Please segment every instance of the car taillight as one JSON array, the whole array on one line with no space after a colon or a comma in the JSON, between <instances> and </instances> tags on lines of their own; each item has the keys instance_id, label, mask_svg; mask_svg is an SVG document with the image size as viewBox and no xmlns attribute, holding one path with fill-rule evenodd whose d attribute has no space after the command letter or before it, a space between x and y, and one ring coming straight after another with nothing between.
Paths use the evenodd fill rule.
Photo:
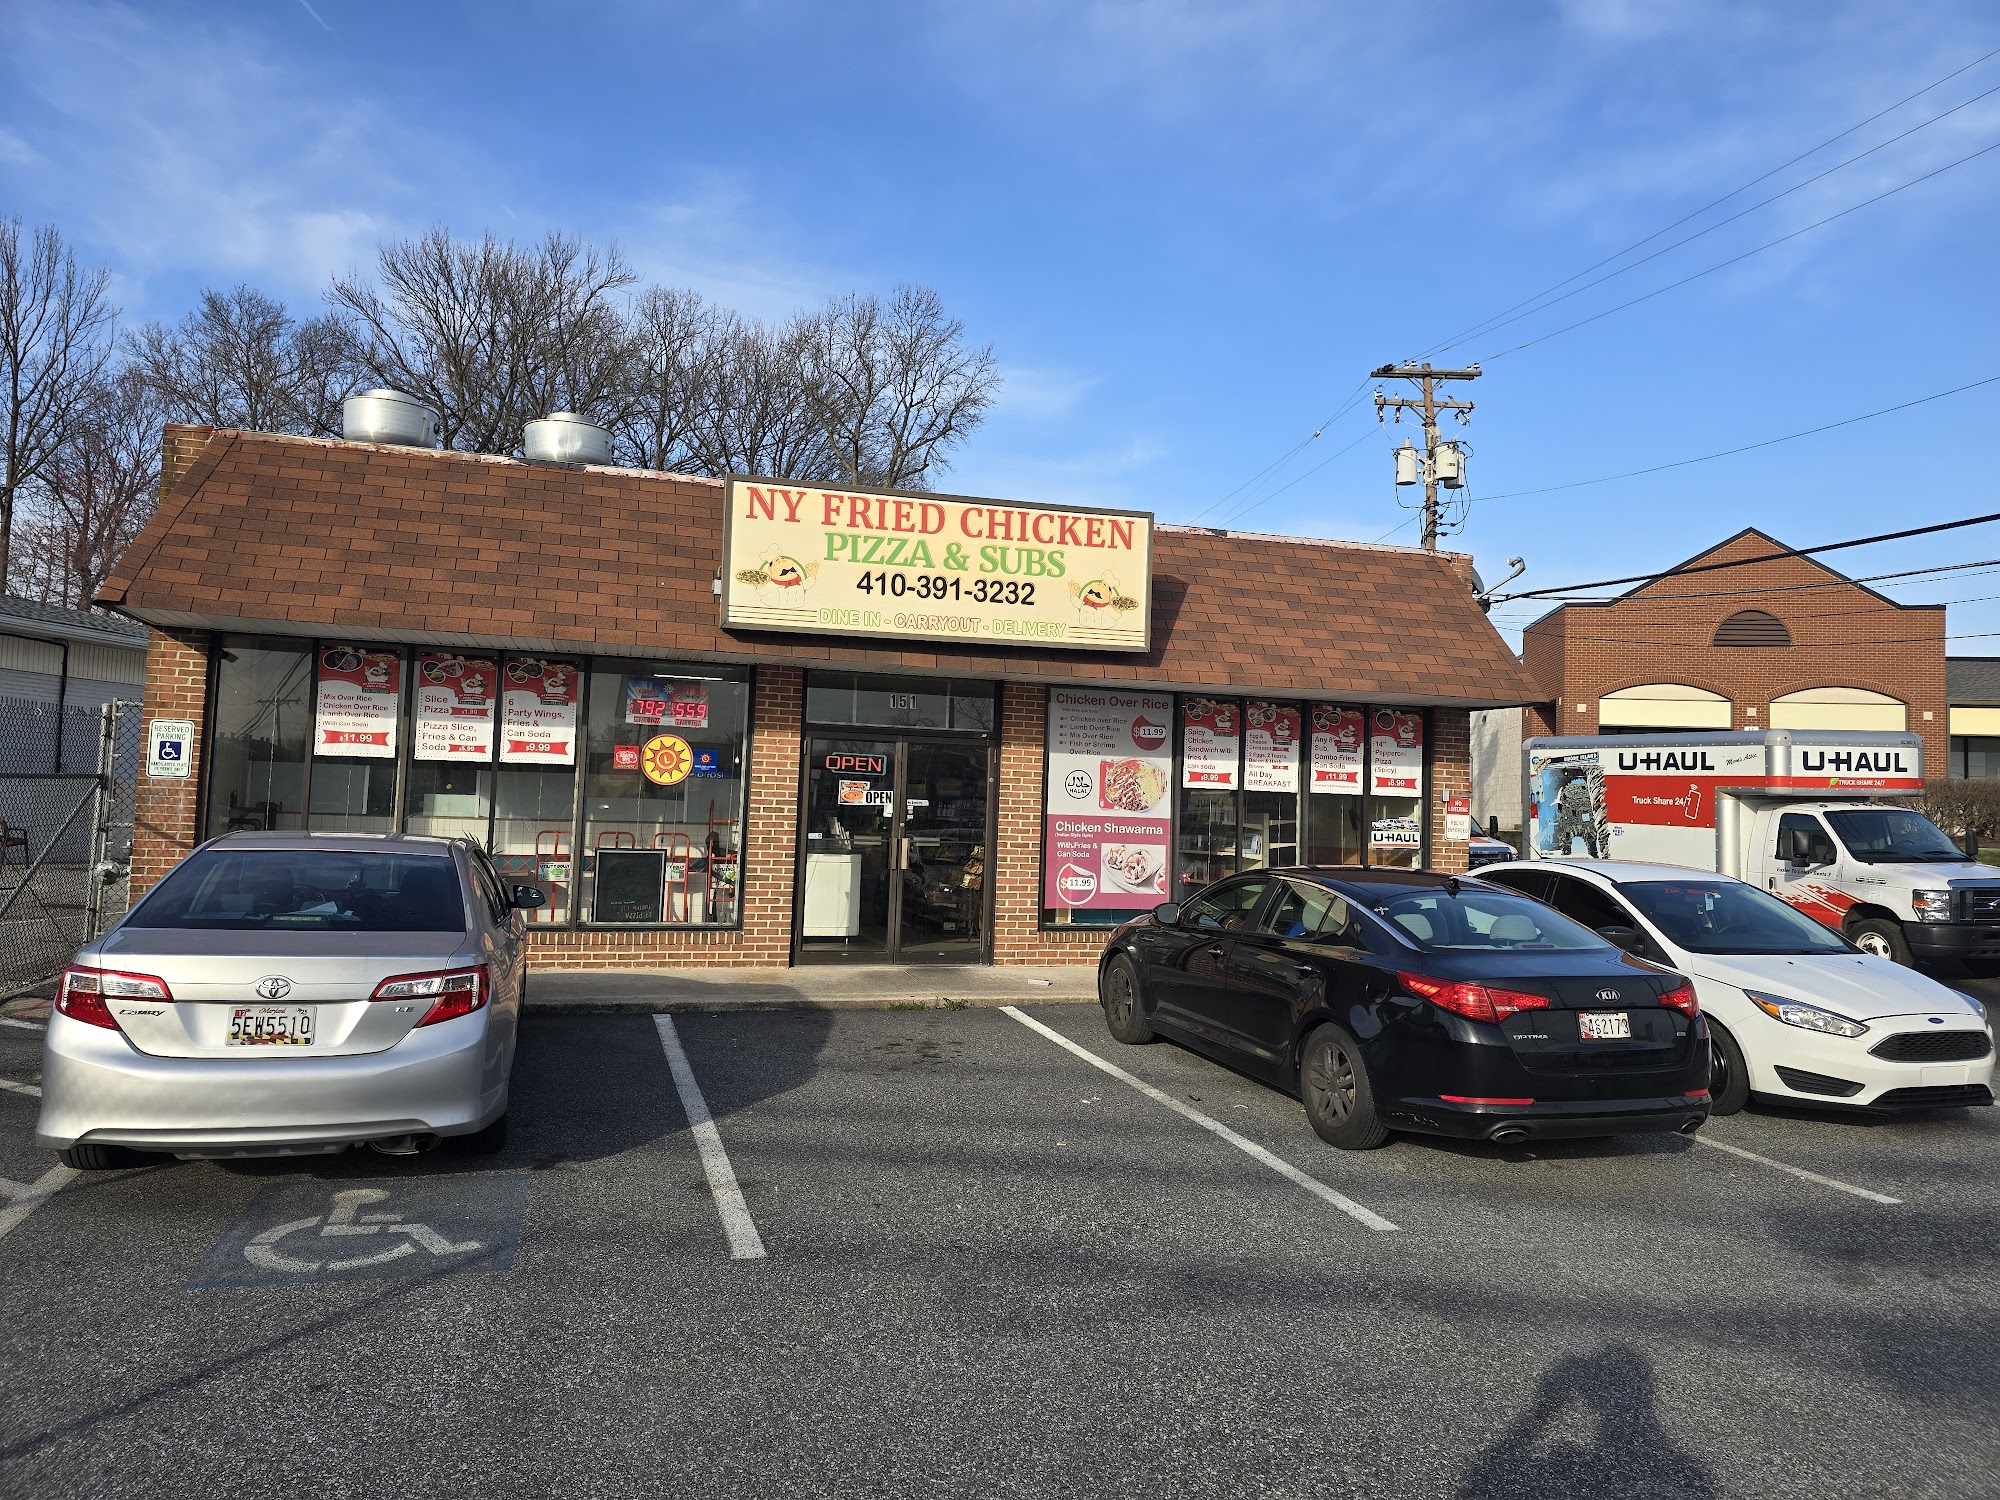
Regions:
<instances>
[{"instance_id":1,"label":"car taillight","mask_svg":"<svg viewBox=\"0 0 2000 1500\"><path fill-rule=\"evenodd\" d=\"M1691 1019L1699 1015L1699 1005L1695 991L1691 984L1684 983L1679 987L1660 996L1660 1003L1664 1006L1678 1010Z\"/></svg>"},{"instance_id":2,"label":"car taillight","mask_svg":"<svg viewBox=\"0 0 2000 1500\"><path fill-rule=\"evenodd\" d=\"M1488 1022L1497 1022L1519 1011L1548 1008L1552 1003L1548 997L1460 982L1448 981L1405 973L1400 978L1405 988L1443 1008L1471 1019Z\"/></svg>"},{"instance_id":3,"label":"car taillight","mask_svg":"<svg viewBox=\"0 0 2000 1500\"><path fill-rule=\"evenodd\" d=\"M55 1008L60 1014L90 1025L116 1030L119 1026L107 1003L109 998L128 998L172 1002L173 998L166 982L154 976L73 965L66 968L62 976Z\"/></svg>"},{"instance_id":4,"label":"car taillight","mask_svg":"<svg viewBox=\"0 0 2000 1500\"><path fill-rule=\"evenodd\" d=\"M433 1003L416 1025L421 1027L456 1018L476 1011L487 1004L489 995L489 973L485 964L459 969L394 976L381 982L370 997L372 1001L415 999L429 999Z\"/></svg>"}]
</instances>

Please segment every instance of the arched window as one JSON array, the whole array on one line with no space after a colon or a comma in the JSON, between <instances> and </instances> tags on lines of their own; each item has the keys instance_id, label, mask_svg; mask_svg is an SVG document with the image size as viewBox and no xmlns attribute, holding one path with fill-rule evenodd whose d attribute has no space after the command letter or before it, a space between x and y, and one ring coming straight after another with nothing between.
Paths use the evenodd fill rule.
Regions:
<instances>
[{"instance_id":1,"label":"arched window","mask_svg":"<svg viewBox=\"0 0 2000 1500\"><path fill-rule=\"evenodd\" d=\"M1795 729L1901 731L1907 728L1907 707L1901 700L1865 689L1825 686L1791 693L1772 699L1769 710L1769 723L1772 728Z\"/></svg>"},{"instance_id":2,"label":"arched window","mask_svg":"<svg viewBox=\"0 0 2000 1500\"><path fill-rule=\"evenodd\" d=\"M1657 683L1621 689L1605 695L1598 702L1598 724L1605 729L1730 729L1732 702L1721 695L1685 684Z\"/></svg>"},{"instance_id":3,"label":"arched window","mask_svg":"<svg viewBox=\"0 0 2000 1500\"><path fill-rule=\"evenodd\" d=\"M1792 643L1788 629L1781 620L1763 610L1747 609L1733 614L1719 624L1714 633L1712 644L1717 647L1789 647Z\"/></svg>"}]
</instances>

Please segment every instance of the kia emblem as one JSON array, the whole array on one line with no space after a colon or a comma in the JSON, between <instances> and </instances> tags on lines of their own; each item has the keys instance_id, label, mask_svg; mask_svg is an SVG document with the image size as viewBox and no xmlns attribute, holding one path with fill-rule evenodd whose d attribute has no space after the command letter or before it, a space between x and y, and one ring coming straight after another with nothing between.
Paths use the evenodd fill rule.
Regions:
<instances>
[{"instance_id":1,"label":"kia emblem","mask_svg":"<svg viewBox=\"0 0 2000 1500\"><path fill-rule=\"evenodd\" d=\"M273 1001L281 999L288 995L292 988L292 980L283 976L268 976L256 981L255 992L260 998Z\"/></svg>"},{"instance_id":2,"label":"kia emblem","mask_svg":"<svg viewBox=\"0 0 2000 1500\"><path fill-rule=\"evenodd\" d=\"M1615 989L1605 988L1596 992L1596 999L1603 1001L1617 1001L1622 999L1622 992Z\"/></svg>"}]
</instances>

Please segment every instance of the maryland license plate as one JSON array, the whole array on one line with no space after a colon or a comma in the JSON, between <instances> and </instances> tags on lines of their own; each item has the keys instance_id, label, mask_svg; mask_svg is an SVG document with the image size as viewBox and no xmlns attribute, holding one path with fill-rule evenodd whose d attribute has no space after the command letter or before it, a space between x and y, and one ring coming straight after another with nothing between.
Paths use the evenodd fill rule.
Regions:
<instances>
[{"instance_id":1,"label":"maryland license plate","mask_svg":"<svg viewBox=\"0 0 2000 1500\"><path fill-rule=\"evenodd\" d=\"M1578 1017L1579 1035L1581 1040L1626 1040L1632 1037L1629 1012L1581 1012Z\"/></svg>"},{"instance_id":2,"label":"maryland license plate","mask_svg":"<svg viewBox=\"0 0 2000 1500\"><path fill-rule=\"evenodd\" d=\"M233 1008L225 1043L229 1046L311 1046L314 1039L314 1012L312 1008L291 1006L252 1006Z\"/></svg>"}]
</instances>

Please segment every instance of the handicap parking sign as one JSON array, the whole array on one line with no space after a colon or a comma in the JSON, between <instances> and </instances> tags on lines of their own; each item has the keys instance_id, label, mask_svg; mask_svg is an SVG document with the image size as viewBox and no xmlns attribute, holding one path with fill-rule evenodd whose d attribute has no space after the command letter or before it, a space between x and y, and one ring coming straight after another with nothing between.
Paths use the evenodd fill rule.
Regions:
<instances>
[{"instance_id":1,"label":"handicap parking sign","mask_svg":"<svg viewBox=\"0 0 2000 1500\"><path fill-rule=\"evenodd\" d=\"M147 775L152 778L186 779L191 773L191 751L194 729L193 721L156 719L148 727Z\"/></svg>"}]
</instances>

